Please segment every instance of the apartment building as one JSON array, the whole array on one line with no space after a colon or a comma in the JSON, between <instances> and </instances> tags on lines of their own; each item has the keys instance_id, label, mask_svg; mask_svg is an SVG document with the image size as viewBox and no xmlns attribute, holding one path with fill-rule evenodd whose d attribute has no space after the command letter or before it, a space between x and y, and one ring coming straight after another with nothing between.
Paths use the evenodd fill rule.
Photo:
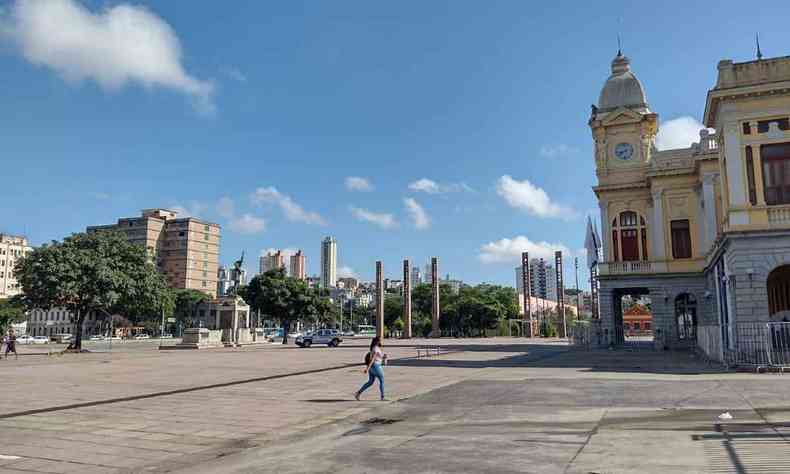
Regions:
<instances>
[{"instance_id":1,"label":"apartment building","mask_svg":"<svg viewBox=\"0 0 790 474\"><path fill-rule=\"evenodd\" d=\"M20 286L14 275L14 267L17 260L33 250L28 244L26 237L6 234L0 234L0 298L8 298L21 292Z\"/></svg>"},{"instance_id":2,"label":"apartment building","mask_svg":"<svg viewBox=\"0 0 790 474\"><path fill-rule=\"evenodd\" d=\"M166 278L172 288L186 288L200 290L214 298L217 293L220 240L220 226L194 217L178 218L177 212L167 209L142 209L140 217L121 218L114 224L87 227L87 233L105 230L117 230L123 232L131 242L144 246L159 270Z\"/></svg>"}]
</instances>

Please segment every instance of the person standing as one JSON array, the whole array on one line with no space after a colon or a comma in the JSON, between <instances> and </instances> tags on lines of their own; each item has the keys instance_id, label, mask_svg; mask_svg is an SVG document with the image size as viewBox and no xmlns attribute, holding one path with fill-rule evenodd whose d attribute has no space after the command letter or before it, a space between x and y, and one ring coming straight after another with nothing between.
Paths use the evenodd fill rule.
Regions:
<instances>
[{"instance_id":1,"label":"person standing","mask_svg":"<svg viewBox=\"0 0 790 474\"><path fill-rule=\"evenodd\" d=\"M384 391L384 381L383 366L388 356L383 352L380 337L374 337L370 345L370 350L366 357L366 366L363 373L368 373L370 379L355 393L355 399L359 401L362 393L372 386L377 378L379 383L380 398L383 402L385 400Z\"/></svg>"},{"instance_id":2,"label":"person standing","mask_svg":"<svg viewBox=\"0 0 790 474\"><path fill-rule=\"evenodd\" d=\"M13 329L9 329L6 337L6 341L5 356L7 360L9 352L13 352L15 355L15 359L18 359L18 354L16 350L16 336Z\"/></svg>"}]
</instances>

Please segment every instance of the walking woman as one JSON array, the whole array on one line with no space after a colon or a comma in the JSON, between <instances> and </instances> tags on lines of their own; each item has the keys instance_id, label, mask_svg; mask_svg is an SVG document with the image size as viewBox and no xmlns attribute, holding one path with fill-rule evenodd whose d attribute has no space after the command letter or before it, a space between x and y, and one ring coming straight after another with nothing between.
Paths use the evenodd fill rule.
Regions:
<instances>
[{"instance_id":1,"label":"walking woman","mask_svg":"<svg viewBox=\"0 0 790 474\"><path fill-rule=\"evenodd\" d=\"M8 360L9 352L13 352L15 355L15 359L18 359L18 354L16 348L16 336L13 329L9 329L8 334L5 339L6 344L5 353L5 358Z\"/></svg>"},{"instance_id":2,"label":"walking woman","mask_svg":"<svg viewBox=\"0 0 790 474\"><path fill-rule=\"evenodd\" d=\"M383 402L385 400L384 393L384 376L382 367L387 359L387 355L382 351L381 341L379 337L374 337L371 343L369 352L366 356L366 365L364 372L369 374L369 380L355 393L355 399L359 401L362 393L374 384L374 382L377 378L379 383L380 398Z\"/></svg>"}]
</instances>

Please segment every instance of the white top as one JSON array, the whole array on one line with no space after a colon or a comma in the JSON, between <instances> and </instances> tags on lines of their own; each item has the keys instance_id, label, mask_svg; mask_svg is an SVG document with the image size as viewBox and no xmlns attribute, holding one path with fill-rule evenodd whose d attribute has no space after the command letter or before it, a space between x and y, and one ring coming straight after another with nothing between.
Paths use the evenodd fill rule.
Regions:
<instances>
[{"instance_id":1,"label":"white top","mask_svg":"<svg viewBox=\"0 0 790 474\"><path fill-rule=\"evenodd\" d=\"M381 364L385 355L379 346L377 346L372 350L372 355L373 363Z\"/></svg>"}]
</instances>

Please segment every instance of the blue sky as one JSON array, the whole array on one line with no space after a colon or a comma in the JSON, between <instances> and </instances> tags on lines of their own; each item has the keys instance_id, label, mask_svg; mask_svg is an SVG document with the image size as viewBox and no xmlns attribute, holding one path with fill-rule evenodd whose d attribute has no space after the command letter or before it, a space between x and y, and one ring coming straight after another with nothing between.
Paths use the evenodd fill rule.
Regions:
<instances>
[{"instance_id":1,"label":"blue sky","mask_svg":"<svg viewBox=\"0 0 790 474\"><path fill-rule=\"evenodd\" d=\"M153 207L178 207L223 226L221 261L229 263L244 250L256 257L267 248L305 249L309 273L317 273L321 238L332 234L338 239L340 265L366 279L373 278L375 260L383 259L387 276L398 277L403 257L423 265L432 254L440 257L441 272L472 283L486 281L512 285L520 247L546 252L557 247L576 253L584 244L585 214L598 207L590 188L595 180L588 119L616 52L616 34L621 31L623 48L662 122L685 117L701 120L706 91L714 84L719 59L750 60L754 54L754 32L759 31L766 56L788 55L790 4L774 3L770 9L742 9L743 2L665 2L659 10L645 11L645 4L629 2L574 2L456 1L233 2L231 9L214 2L134 2L58 0L48 3L3 1L0 28L0 156L3 166L0 206L0 231L26 234L35 245ZM681 143L696 132L692 119L685 119L668 128L667 142ZM566 282L571 284L572 261L568 258Z\"/></svg>"}]
</instances>

